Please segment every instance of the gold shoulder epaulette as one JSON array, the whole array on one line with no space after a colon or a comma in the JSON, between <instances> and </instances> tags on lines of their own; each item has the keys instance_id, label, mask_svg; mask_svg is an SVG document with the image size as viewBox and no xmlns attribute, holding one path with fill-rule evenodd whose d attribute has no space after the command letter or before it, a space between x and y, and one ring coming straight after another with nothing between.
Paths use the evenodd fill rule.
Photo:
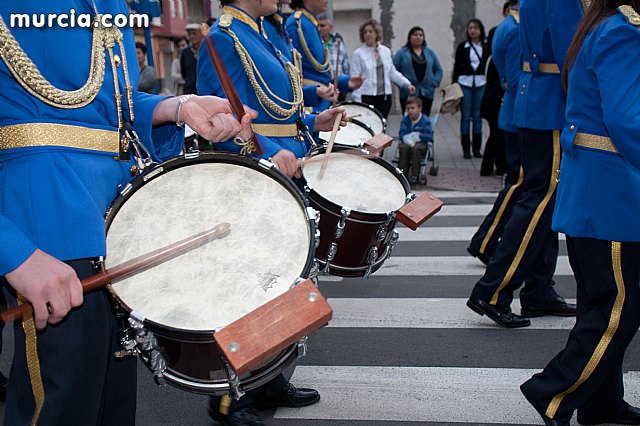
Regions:
<instances>
[{"instance_id":1,"label":"gold shoulder epaulette","mask_svg":"<svg viewBox=\"0 0 640 426\"><path fill-rule=\"evenodd\" d=\"M631 5L623 5L619 7L620 12L628 19L631 24L639 28L640 24L640 16Z\"/></svg>"},{"instance_id":2,"label":"gold shoulder epaulette","mask_svg":"<svg viewBox=\"0 0 640 426\"><path fill-rule=\"evenodd\" d=\"M231 25L233 20L233 16L225 13L220 16L218 23L219 21L219 26L223 28L229 28Z\"/></svg>"},{"instance_id":3,"label":"gold shoulder epaulette","mask_svg":"<svg viewBox=\"0 0 640 426\"><path fill-rule=\"evenodd\" d=\"M295 11L294 15L294 19L299 20L300 20L300 19L302 15L302 11L300 10L296 10L298 11Z\"/></svg>"}]
</instances>

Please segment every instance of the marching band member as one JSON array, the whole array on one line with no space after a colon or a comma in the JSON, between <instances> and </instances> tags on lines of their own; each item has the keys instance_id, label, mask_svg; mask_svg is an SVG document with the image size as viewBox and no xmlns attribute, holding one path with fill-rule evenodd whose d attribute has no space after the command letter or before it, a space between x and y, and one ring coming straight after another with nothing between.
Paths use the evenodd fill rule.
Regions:
<instances>
[{"instance_id":1,"label":"marching band member","mask_svg":"<svg viewBox=\"0 0 640 426\"><path fill-rule=\"evenodd\" d=\"M102 14L129 14L126 1L100 0L91 1L63 0L48 2L27 0L20 2L20 12L28 16L62 14L90 15L96 25L39 28L26 26L11 28L11 16L16 10L17 2L0 2L0 37L3 41L0 64L0 240L0 281L19 301L32 303L34 314L14 326L15 346L4 416L5 424L18 425L38 424L131 425L135 424L136 358L113 358L119 348L117 333L121 330L105 292L99 291L83 296L80 280L97 272L95 261L106 254L104 218L109 204L136 173L125 128L131 124L156 161L179 154L184 136L175 121L184 122L215 142L240 134L241 128L226 100L212 97L170 98L136 92L139 72L132 28L120 29L101 20ZM249 121L253 112L243 121L244 135L250 134Z\"/></svg>"},{"instance_id":2,"label":"marching band member","mask_svg":"<svg viewBox=\"0 0 640 426\"><path fill-rule=\"evenodd\" d=\"M261 31L262 17L274 14L278 7L278 0L221 0L223 13L210 30L210 34L222 58L234 86L241 100L259 113L252 126L263 151L263 158L269 159L288 177L301 177L295 160L306 155L310 148L309 141L301 136L301 130L307 125L311 131L331 131L336 115L342 115L342 125L346 125L344 108L340 107L329 109L317 115L302 116L303 94L300 72L284 53L265 37ZM222 408L218 397L212 397L210 413L214 419L226 425L247 425L258 426L262 424L255 408L282 406L300 407L316 403L320 398L318 392L312 389L296 388L281 375L266 385L248 392L239 400L232 401L229 407ZM199 53L197 86L199 94L212 94L223 96L224 92L204 41ZM242 140L236 139L216 145L220 150L249 154L253 151Z\"/></svg>"},{"instance_id":3,"label":"marching band member","mask_svg":"<svg viewBox=\"0 0 640 426\"><path fill-rule=\"evenodd\" d=\"M323 41L318 30L318 15L326 11L329 0L291 0L291 7L296 11L287 19L286 26L287 32L292 41L293 45L302 55L302 64L303 84L308 85L314 85L322 87L329 86L333 80L328 49L325 49ZM362 76L357 75L353 76L339 76L337 90L342 93L350 92L360 87L364 80ZM325 102L317 109L321 111L329 107L329 103Z\"/></svg>"},{"instance_id":4,"label":"marching band member","mask_svg":"<svg viewBox=\"0 0 640 426\"><path fill-rule=\"evenodd\" d=\"M640 229L638 222L640 199L640 75L636 60L640 54L640 0L592 0L567 54L564 71L565 85L568 79L566 122L560 139L563 153L553 223L554 229L566 234L569 258L578 286L577 321L568 338L566 346L544 369L521 386L523 394L541 415L546 425L568 425L574 410L581 425L592 425L606 423L634 425L640 424L640 410L624 401L622 367L625 351L640 327Z\"/></svg>"},{"instance_id":5,"label":"marching band member","mask_svg":"<svg viewBox=\"0 0 640 426\"><path fill-rule=\"evenodd\" d=\"M486 315L500 326L511 328L530 326L529 318L547 315L564 316L576 316L575 305L569 304L555 291L553 277L557 260L558 236L551 228L551 220L555 198L556 179L560 161L559 129L564 125L565 93L562 87L560 75L566 52L578 22L582 15L582 3L578 0L559 2L555 0L520 0L520 35L523 63L523 73L520 79L515 103L514 120L517 126L523 172L521 193L504 229L501 240L482 277L476 284L467 303L468 307L480 315ZM520 293L521 315L514 314L510 307L515 292L526 279L525 285Z\"/></svg>"}]
</instances>

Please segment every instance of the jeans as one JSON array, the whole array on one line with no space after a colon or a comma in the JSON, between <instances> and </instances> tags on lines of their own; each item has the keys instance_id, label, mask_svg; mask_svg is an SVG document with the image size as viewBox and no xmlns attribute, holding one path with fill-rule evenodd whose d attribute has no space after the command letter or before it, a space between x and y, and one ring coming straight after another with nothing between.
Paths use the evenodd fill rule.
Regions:
<instances>
[{"instance_id":1,"label":"jeans","mask_svg":"<svg viewBox=\"0 0 640 426\"><path fill-rule=\"evenodd\" d=\"M460 131L461 135L471 134L470 128L471 120L473 120L473 133L482 133L481 104L485 88L485 86L471 87L460 85L464 95L461 102L461 114Z\"/></svg>"}]
</instances>

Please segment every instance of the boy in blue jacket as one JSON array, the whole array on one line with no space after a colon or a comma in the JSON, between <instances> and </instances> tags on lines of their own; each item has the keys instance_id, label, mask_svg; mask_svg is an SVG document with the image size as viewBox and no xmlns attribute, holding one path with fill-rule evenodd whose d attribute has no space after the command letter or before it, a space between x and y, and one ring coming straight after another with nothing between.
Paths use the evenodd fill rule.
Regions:
<instances>
[{"instance_id":1,"label":"boy in blue jacket","mask_svg":"<svg viewBox=\"0 0 640 426\"><path fill-rule=\"evenodd\" d=\"M412 185L417 182L422 159L426 152L428 143L431 143L433 133L431 121L428 116L422 113L422 101L420 98L411 96L406 100L406 113L401 123L399 134L400 140L399 153L399 161L398 166Z\"/></svg>"}]
</instances>

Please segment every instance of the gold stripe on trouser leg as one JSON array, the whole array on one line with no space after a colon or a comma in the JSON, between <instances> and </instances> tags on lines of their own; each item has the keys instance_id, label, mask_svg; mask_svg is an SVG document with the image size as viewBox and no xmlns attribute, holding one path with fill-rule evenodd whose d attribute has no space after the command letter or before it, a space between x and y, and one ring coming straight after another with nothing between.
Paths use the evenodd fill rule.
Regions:
<instances>
[{"instance_id":1,"label":"gold stripe on trouser leg","mask_svg":"<svg viewBox=\"0 0 640 426\"><path fill-rule=\"evenodd\" d=\"M516 183L512 185L505 196L499 209L483 241L479 250L480 253L484 254L488 243L493 235L497 226L501 219L513 193L522 183L524 175L524 171L521 165L518 179Z\"/></svg>"},{"instance_id":2,"label":"gold stripe on trouser leg","mask_svg":"<svg viewBox=\"0 0 640 426\"><path fill-rule=\"evenodd\" d=\"M35 426L38 422L39 418L44 402L45 397L37 349L37 338L33 312L23 316L22 325L25 335L25 350L27 363L35 404L35 409L31 424ZM23 296L18 295L18 306L26 302Z\"/></svg>"},{"instance_id":3,"label":"gold stripe on trouser leg","mask_svg":"<svg viewBox=\"0 0 640 426\"><path fill-rule=\"evenodd\" d=\"M553 155L549 186L546 195L536 209L533 217L528 226L524 236L521 242L515 257L507 271L501 283L491 299L490 304L497 305L499 294L511 280L520 263L542 214L546 208L556 188L561 155L560 148L560 130L553 130Z\"/></svg>"},{"instance_id":4,"label":"gold stripe on trouser leg","mask_svg":"<svg viewBox=\"0 0 640 426\"><path fill-rule=\"evenodd\" d=\"M553 419L564 397L573 392L588 379L595 369L600 361L604 353L610 344L613 337L619 325L625 298L625 287L622 273L621 256L621 251L622 243L618 242L612 242L611 250L612 252L612 263L617 292L607 328L602 336L586 366L576 382L570 388L554 397L551 401L545 413L547 417Z\"/></svg>"}]
</instances>

